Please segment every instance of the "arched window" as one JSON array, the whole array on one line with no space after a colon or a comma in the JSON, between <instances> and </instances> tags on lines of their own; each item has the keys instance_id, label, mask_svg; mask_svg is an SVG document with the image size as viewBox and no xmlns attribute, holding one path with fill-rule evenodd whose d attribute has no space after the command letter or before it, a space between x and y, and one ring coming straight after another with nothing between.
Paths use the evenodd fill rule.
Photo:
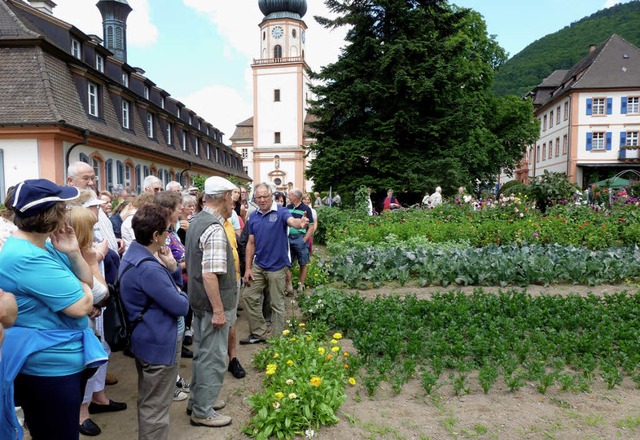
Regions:
<instances>
[{"instance_id":1,"label":"arched window","mask_svg":"<svg viewBox=\"0 0 640 440\"><path fill-rule=\"evenodd\" d=\"M106 185L106 189L107 191L111 191L113 187L113 161L112 159L108 159L105 163Z\"/></svg>"},{"instance_id":2,"label":"arched window","mask_svg":"<svg viewBox=\"0 0 640 440\"><path fill-rule=\"evenodd\" d=\"M275 59L279 59L282 58L282 48L280 45L276 45L274 48L274 57Z\"/></svg>"},{"instance_id":3,"label":"arched window","mask_svg":"<svg viewBox=\"0 0 640 440\"><path fill-rule=\"evenodd\" d=\"M124 42L123 34L123 30L121 27L117 27L116 30L116 38L115 47L119 49L123 49L124 45L123 40Z\"/></svg>"},{"instance_id":4,"label":"arched window","mask_svg":"<svg viewBox=\"0 0 640 440\"><path fill-rule=\"evenodd\" d=\"M82 153L79 154L79 159L80 161L85 163L90 164L90 160L88 156L86 154Z\"/></svg>"},{"instance_id":5,"label":"arched window","mask_svg":"<svg viewBox=\"0 0 640 440\"><path fill-rule=\"evenodd\" d=\"M101 170L100 164L100 160L96 158L92 158L91 161L91 166L93 167L96 178L95 182L95 186L97 189L101 188L102 175Z\"/></svg>"},{"instance_id":6,"label":"arched window","mask_svg":"<svg viewBox=\"0 0 640 440\"><path fill-rule=\"evenodd\" d=\"M108 48L113 47L114 41L114 37L113 28L112 26L108 26L106 30L106 37L107 35L106 42L107 43L106 46Z\"/></svg>"},{"instance_id":7,"label":"arched window","mask_svg":"<svg viewBox=\"0 0 640 440\"><path fill-rule=\"evenodd\" d=\"M118 160L116 163L116 183L120 184L124 184L125 179L124 176L125 172L125 168L124 164L120 161Z\"/></svg>"}]
</instances>

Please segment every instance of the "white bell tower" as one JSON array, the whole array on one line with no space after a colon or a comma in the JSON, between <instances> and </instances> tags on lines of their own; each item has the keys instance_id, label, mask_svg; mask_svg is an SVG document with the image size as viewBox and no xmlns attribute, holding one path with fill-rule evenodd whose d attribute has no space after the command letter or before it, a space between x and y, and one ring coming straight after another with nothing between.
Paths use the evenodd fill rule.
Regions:
<instances>
[{"instance_id":1,"label":"white bell tower","mask_svg":"<svg viewBox=\"0 0 640 440\"><path fill-rule=\"evenodd\" d=\"M306 24L302 19L307 9L306 0L259 0L259 6L265 17L260 24L260 56L252 63L254 96L253 135L253 145L249 173L255 183L264 182L271 182L280 190L286 190L290 187L297 187L307 191L311 190L311 182L305 180L304 173L306 168L305 147L305 121L307 117L307 100L309 96L309 87L308 66L305 59Z\"/></svg>"}]
</instances>

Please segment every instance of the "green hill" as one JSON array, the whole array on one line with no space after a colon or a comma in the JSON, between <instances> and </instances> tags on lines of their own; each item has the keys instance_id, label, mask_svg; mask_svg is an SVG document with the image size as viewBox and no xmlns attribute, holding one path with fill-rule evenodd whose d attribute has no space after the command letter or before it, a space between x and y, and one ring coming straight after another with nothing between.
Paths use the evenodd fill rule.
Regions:
<instances>
[{"instance_id":1,"label":"green hill","mask_svg":"<svg viewBox=\"0 0 640 440\"><path fill-rule=\"evenodd\" d=\"M631 2L614 6L600 11L582 19L552 34L546 36L532 43L505 63L496 73L492 90L496 95L501 96L512 94L522 96L539 84L554 71L560 69L568 69L587 55L590 44L599 45L608 39L614 32L631 43L640 47L640 0L636 0Z\"/></svg>"}]
</instances>

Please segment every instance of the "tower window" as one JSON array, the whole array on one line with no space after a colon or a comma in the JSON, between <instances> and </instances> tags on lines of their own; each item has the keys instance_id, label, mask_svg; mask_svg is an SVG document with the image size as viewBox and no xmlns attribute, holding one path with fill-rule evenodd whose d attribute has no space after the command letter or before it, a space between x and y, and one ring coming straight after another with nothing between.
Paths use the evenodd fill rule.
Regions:
<instances>
[{"instance_id":1,"label":"tower window","mask_svg":"<svg viewBox=\"0 0 640 440\"><path fill-rule=\"evenodd\" d=\"M276 144L280 144L281 142L281 132L275 132L274 135L274 143Z\"/></svg>"},{"instance_id":2,"label":"tower window","mask_svg":"<svg viewBox=\"0 0 640 440\"><path fill-rule=\"evenodd\" d=\"M274 48L274 58L277 59L281 59L282 57L282 48L280 45L276 45Z\"/></svg>"},{"instance_id":3,"label":"tower window","mask_svg":"<svg viewBox=\"0 0 640 440\"><path fill-rule=\"evenodd\" d=\"M297 37L297 33L296 29L292 29L292 37L295 38Z\"/></svg>"},{"instance_id":4,"label":"tower window","mask_svg":"<svg viewBox=\"0 0 640 440\"><path fill-rule=\"evenodd\" d=\"M280 89L274 89L274 102L280 102L281 100L280 93Z\"/></svg>"}]
</instances>

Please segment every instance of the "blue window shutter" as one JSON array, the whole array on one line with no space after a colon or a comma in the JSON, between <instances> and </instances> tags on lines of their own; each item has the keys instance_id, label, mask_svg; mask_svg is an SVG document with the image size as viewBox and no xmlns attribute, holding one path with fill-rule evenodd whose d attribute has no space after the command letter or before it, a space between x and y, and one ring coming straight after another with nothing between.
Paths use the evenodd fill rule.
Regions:
<instances>
[{"instance_id":1,"label":"blue window shutter","mask_svg":"<svg viewBox=\"0 0 640 440\"><path fill-rule=\"evenodd\" d=\"M606 113L607 115L611 115L612 113L612 103L613 99L611 98L607 98L606 105Z\"/></svg>"},{"instance_id":2,"label":"blue window shutter","mask_svg":"<svg viewBox=\"0 0 640 440\"><path fill-rule=\"evenodd\" d=\"M627 97L622 97L621 100L621 114L627 114Z\"/></svg>"},{"instance_id":3,"label":"blue window shutter","mask_svg":"<svg viewBox=\"0 0 640 440\"><path fill-rule=\"evenodd\" d=\"M587 151L591 151L592 149L592 139L593 135L592 132L587 132L586 149Z\"/></svg>"},{"instance_id":4,"label":"blue window shutter","mask_svg":"<svg viewBox=\"0 0 640 440\"><path fill-rule=\"evenodd\" d=\"M620 135L620 147L622 147L626 146L626 132L621 132Z\"/></svg>"},{"instance_id":5,"label":"blue window shutter","mask_svg":"<svg viewBox=\"0 0 640 440\"><path fill-rule=\"evenodd\" d=\"M592 98L588 98L587 100L586 107L586 114L588 115L592 115Z\"/></svg>"},{"instance_id":6,"label":"blue window shutter","mask_svg":"<svg viewBox=\"0 0 640 440\"><path fill-rule=\"evenodd\" d=\"M606 135L606 150L609 151L612 149L612 132L607 132Z\"/></svg>"}]
</instances>

